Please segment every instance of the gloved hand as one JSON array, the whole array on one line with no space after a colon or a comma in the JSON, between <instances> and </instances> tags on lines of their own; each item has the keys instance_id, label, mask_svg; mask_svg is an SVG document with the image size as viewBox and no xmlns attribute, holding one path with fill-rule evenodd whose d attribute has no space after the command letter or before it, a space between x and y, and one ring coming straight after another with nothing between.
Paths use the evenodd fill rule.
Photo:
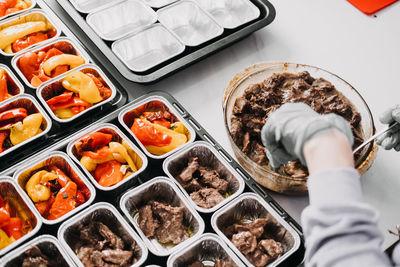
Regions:
<instances>
[{"instance_id":1,"label":"gloved hand","mask_svg":"<svg viewBox=\"0 0 400 267\"><path fill-rule=\"evenodd\" d=\"M394 126L390 131L377 138L377 141L376 139L377 144L384 148L384 149L389 150L393 148L397 151L400 151L400 126ZM389 125L396 122L400 122L400 105L395 105L397 106L392 107L387 110L380 116L379 120L384 124L389 124Z\"/></svg>"},{"instance_id":2,"label":"gloved hand","mask_svg":"<svg viewBox=\"0 0 400 267\"><path fill-rule=\"evenodd\" d=\"M343 133L347 138L351 146L354 140L350 125L344 118L335 114L320 115L307 105L303 103L288 103L283 105L271 114L266 123L262 128L261 137L263 143L267 150L267 156L270 162L272 168L278 168L280 165L285 164L290 160L299 159L302 164L306 166L305 159L303 153L303 146L308 140L317 135L329 130L336 129Z\"/></svg>"}]
</instances>

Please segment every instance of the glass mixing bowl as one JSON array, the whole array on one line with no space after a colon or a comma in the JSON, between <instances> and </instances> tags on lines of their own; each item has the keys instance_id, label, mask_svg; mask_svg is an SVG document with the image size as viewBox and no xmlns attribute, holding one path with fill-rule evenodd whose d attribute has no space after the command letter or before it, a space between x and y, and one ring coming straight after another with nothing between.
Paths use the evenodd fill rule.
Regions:
<instances>
[{"instance_id":1,"label":"glass mixing bowl","mask_svg":"<svg viewBox=\"0 0 400 267\"><path fill-rule=\"evenodd\" d=\"M361 122L364 138L367 139L375 133L375 129L372 115L368 106L360 94L348 83L336 75L317 67L302 64L286 63L262 63L248 68L237 74L231 81L225 92L223 103L223 109L225 125L229 140L234 152L236 158L241 165L253 178L257 182L263 186L273 191L285 194L294 195L302 195L307 193L307 177L301 178L295 178L277 173L269 168L269 166L263 166L256 163L245 154L241 150L233 140L230 132L231 116L236 99L241 96L249 85L261 82L273 74L285 72L296 73L308 71L312 77L317 78L321 77L332 83L336 88L339 91L351 101L361 115ZM356 168L362 176L371 166L377 154L377 145L372 141L369 145L365 146L357 163Z\"/></svg>"}]
</instances>

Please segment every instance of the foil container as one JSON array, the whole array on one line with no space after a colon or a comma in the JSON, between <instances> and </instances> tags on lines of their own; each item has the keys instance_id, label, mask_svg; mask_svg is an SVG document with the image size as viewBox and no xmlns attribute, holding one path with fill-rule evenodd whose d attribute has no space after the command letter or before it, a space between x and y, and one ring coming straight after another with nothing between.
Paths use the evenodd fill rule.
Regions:
<instances>
[{"instance_id":1,"label":"foil container","mask_svg":"<svg viewBox=\"0 0 400 267\"><path fill-rule=\"evenodd\" d=\"M74 263L66 253L66 252L61 246L58 240L54 236L48 235L42 235L33 239L27 243L13 251L8 254L1 259L2 263L1 267L2 266L7 267L16 267L23 266L23 261L25 258L23 254L29 249L34 246L37 246L43 254L57 262L57 266L61 267L76 266Z\"/></svg>"},{"instance_id":2,"label":"foil container","mask_svg":"<svg viewBox=\"0 0 400 267\"><path fill-rule=\"evenodd\" d=\"M45 155L27 163L17 171L15 173L13 177L17 182L19 187L23 192L23 193L30 201L33 205L33 202L30 198L25 190L25 186L28 180L32 175L38 171L45 169L51 166L56 166L62 170L70 179L78 185L78 189L82 188L86 188L90 192L89 196L85 195L86 202L82 204L74 209L55 220L49 220L40 215L44 224L53 225L58 223L75 214L86 207L90 205L93 201L95 197L96 193L95 189L87 180L82 173L71 160L68 155L62 152L55 151L55 152L46 153Z\"/></svg>"},{"instance_id":3,"label":"foil container","mask_svg":"<svg viewBox=\"0 0 400 267\"><path fill-rule=\"evenodd\" d=\"M161 256L167 256L174 252L179 251L198 238L203 232L205 227L203 219L200 216L187 201L183 195L173 182L170 179L162 177L155 177L149 181L129 191L122 196L120 202L120 207L125 215L133 225L143 240L145 244L154 255ZM155 238L151 239L147 238L140 228L138 222L138 214L141 207L151 200L159 201L164 203L168 203L173 206L184 208L183 224L193 231L193 235L186 240L175 246L166 246L158 242Z\"/></svg>"},{"instance_id":4,"label":"foil container","mask_svg":"<svg viewBox=\"0 0 400 267\"><path fill-rule=\"evenodd\" d=\"M245 24L253 20L258 18L260 15L260 11L251 1L247 0L222 0L218 1L212 0L195 0L203 9L210 13L213 18L223 27L229 29L233 29Z\"/></svg>"},{"instance_id":5,"label":"foil container","mask_svg":"<svg viewBox=\"0 0 400 267\"><path fill-rule=\"evenodd\" d=\"M113 5L116 3L120 2L122 0L69 0L76 10L82 13L91 13L96 11L97 10L102 9L108 6Z\"/></svg>"},{"instance_id":6,"label":"foil container","mask_svg":"<svg viewBox=\"0 0 400 267\"><path fill-rule=\"evenodd\" d=\"M80 138L70 142L67 147L67 152L68 154L84 172L91 181L99 190L106 191L112 191L116 189L125 190L129 188L129 181L135 178L147 168L148 162L147 158L129 139L118 127L112 124L108 123L101 123L93 126L83 132ZM99 131L105 133L112 134L112 141L120 142L125 141L133 150L137 156L138 165L141 165L136 172L122 180L122 181L112 186L108 187L101 186L96 180L92 174L80 163L80 157L77 153L75 148L75 144L85 135L93 133Z\"/></svg>"},{"instance_id":7,"label":"foil container","mask_svg":"<svg viewBox=\"0 0 400 267\"><path fill-rule=\"evenodd\" d=\"M240 258L244 262L246 266L253 266L246 258L227 237L223 232L226 228L243 219L249 219L254 220L258 218L267 218L268 215L272 219L273 225L268 224L268 236L276 241L281 242L284 252L285 253L266 266L277 266L284 261L298 249L301 243L299 234L270 206L258 195L253 193L252 193L245 193L224 207L214 213L211 219L211 225L214 230L229 246Z\"/></svg>"},{"instance_id":8,"label":"foil container","mask_svg":"<svg viewBox=\"0 0 400 267\"><path fill-rule=\"evenodd\" d=\"M99 67L95 65L91 64L84 64L67 72L62 74L51 80L40 85L36 93L39 100L43 104L50 115L55 121L62 123L67 123L73 121L77 119L84 114L92 110L104 105L108 103L114 99L116 95L116 88ZM79 71L83 73L88 73L92 74L100 80L104 84L111 89L112 93L111 96L107 99L95 104L89 108L83 111L68 119L62 119L56 116L54 112L50 108L45 102L55 96L60 95L62 92L67 91L62 85L60 81L68 75L71 71Z\"/></svg>"},{"instance_id":9,"label":"foil container","mask_svg":"<svg viewBox=\"0 0 400 267\"><path fill-rule=\"evenodd\" d=\"M51 20L42 9L32 9L16 16L11 17L7 19L0 21L0 31L11 26L27 22L36 21L43 21L53 26L53 27L57 32L55 36L49 39L42 42L37 43L26 48L22 50L17 53L7 53L0 48L0 54L7 56L13 56L28 51L28 50L41 44L49 43L60 35L61 31L60 27Z\"/></svg>"},{"instance_id":10,"label":"foil container","mask_svg":"<svg viewBox=\"0 0 400 267\"><path fill-rule=\"evenodd\" d=\"M216 234L207 233L202 235L199 239L185 248L173 254L168 258L167 265L169 267L186 267L196 261L202 262L206 266L214 266L216 260L220 259L230 264L229 266L235 267L244 266L237 256L227 246Z\"/></svg>"},{"instance_id":11,"label":"foil container","mask_svg":"<svg viewBox=\"0 0 400 267\"><path fill-rule=\"evenodd\" d=\"M135 254L137 262L131 266L141 266L146 261L148 254L148 250L140 238L123 218L114 206L108 203L103 202L99 202L77 215L63 223L58 230L58 239L67 252L78 266L84 267L84 266L76 254L78 250L83 244L79 241L79 234L78 230L80 225L87 225L94 221L99 221L103 223L122 239L127 246L131 246L134 242L136 243Z\"/></svg>"},{"instance_id":12,"label":"foil container","mask_svg":"<svg viewBox=\"0 0 400 267\"><path fill-rule=\"evenodd\" d=\"M3 197L8 196L15 199L20 203L22 203L23 208L27 213L32 224L32 231L31 231L9 245L2 249L0 249L0 256L4 254L13 249L19 245L26 242L30 238L36 234L42 226L42 222L39 214L29 199L28 200L22 191L17 185L15 181L9 177L1 176L0 179L0 195Z\"/></svg>"},{"instance_id":13,"label":"foil container","mask_svg":"<svg viewBox=\"0 0 400 267\"><path fill-rule=\"evenodd\" d=\"M182 43L188 46L197 46L210 40L222 34L224 30L212 17L194 2L189 0L182 0L161 9L157 10L158 19L165 27L175 34Z\"/></svg>"},{"instance_id":14,"label":"foil container","mask_svg":"<svg viewBox=\"0 0 400 267\"><path fill-rule=\"evenodd\" d=\"M149 7L140 1L136 0L126 0L89 14L86 18L86 21L101 38L108 41L114 41L130 33L137 31L154 23L157 21L156 13Z\"/></svg>"},{"instance_id":15,"label":"foil container","mask_svg":"<svg viewBox=\"0 0 400 267\"><path fill-rule=\"evenodd\" d=\"M7 76L7 88L9 92L12 96L11 98L17 95L22 94L24 93L24 89L23 85L22 85L14 74L9 67L3 64L0 64L0 71L1 69L5 70L5 72Z\"/></svg>"},{"instance_id":16,"label":"foil container","mask_svg":"<svg viewBox=\"0 0 400 267\"><path fill-rule=\"evenodd\" d=\"M136 72L144 72L161 63L180 54L185 50L185 46L169 31L165 27L158 23L150 26L138 33L132 34L122 39L118 40L112 44L112 50L129 69Z\"/></svg>"},{"instance_id":17,"label":"foil container","mask_svg":"<svg viewBox=\"0 0 400 267\"><path fill-rule=\"evenodd\" d=\"M191 144L184 149L166 159L163 163L163 170L177 185L191 204L200 212L205 213L209 213L213 212L241 194L243 192L245 185L243 180L240 176L209 143L203 141L199 141ZM229 182L228 192L231 194L223 201L211 208L204 208L197 205L191 198L188 192L183 187L176 178L187 166L189 159L193 157L198 157L198 159L200 166L210 167L212 169L217 171L223 179Z\"/></svg>"},{"instance_id":18,"label":"foil container","mask_svg":"<svg viewBox=\"0 0 400 267\"><path fill-rule=\"evenodd\" d=\"M178 0L141 0L144 2L148 5L152 7L153 8L157 8L157 9L170 4L175 2Z\"/></svg>"},{"instance_id":19,"label":"foil container","mask_svg":"<svg viewBox=\"0 0 400 267\"><path fill-rule=\"evenodd\" d=\"M36 0L25 0L25 2L30 2L30 6L28 8L18 11L8 14L2 17L0 17L0 20L2 20L10 17L13 16L17 15L30 10L34 8L36 5Z\"/></svg>"},{"instance_id":20,"label":"foil container","mask_svg":"<svg viewBox=\"0 0 400 267\"><path fill-rule=\"evenodd\" d=\"M159 96L151 96L136 103L129 105L121 111L119 115L118 114L118 119L120 123L131 135L135 140L148 157L155 159L161 159L165 158L186 146L194 141L196 134L194 130L179 113L169 102L168 100L163 97ZM133 115L133 110L151 101L159 101L166 105L171 113L177 117L180 122L182 122L189 132L190 134L190 139L183 145L162 155L155 155L149 152L146 148L133 133L130 129L133 123L135 117Z\"/></svg>"},{"instance_id":21,"label":"foil container","mask_svg":"<svg viewBox=\"0 0 400 267\"><path fill-rule=\"evenodd\" d=\"M20 94L4 101L0 105L0 113L7 110L20 107L24 108L28 111L28 115L35 113L40 113L43 117L41 128L42 132L36 135L31 138L24 141L7 149L0 153L0 159L9 153L10 153L18 148L39 138L45 135L49 132L52 127L52 122L50 118L44 110L35 99L35 98L30 95L26 94Z\"/></svg>"},{"instance_id":22,"label":"foil container","mask_svg":"<svg viewBox=\"0 0 400 267\"><path fill-rule=\"evenodd\" d=\"M72 45L74 49L75 50L73 55L79 55L84 58L85 62L85 63L89 63L90 59L89 55L88 55L85 51L78 43L71 39L66 37L60 37L48 42L44 43L33 48L29 49L29 51L35 52L46 49L47 48L56 43L61 42L66 42ZM28 86L33 89L35 89L38 87L34 87L27 79L18 66L19 64L18 62L24 53L22 52L21 52L12 59L11 63L14 69L27 86ZM47 81L45 81L49 83L53 81L59 77L57 76Z\"/></svg>"}]
</instances>

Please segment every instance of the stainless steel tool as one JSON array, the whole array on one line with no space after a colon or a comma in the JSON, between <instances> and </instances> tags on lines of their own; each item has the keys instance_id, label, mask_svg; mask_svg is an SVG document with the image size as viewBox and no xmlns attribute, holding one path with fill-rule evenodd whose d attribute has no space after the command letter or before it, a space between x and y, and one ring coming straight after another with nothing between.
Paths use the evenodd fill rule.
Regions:
<instances>
[{"instance_id":1,"label":"stainless steel tool","mask_svg":"<svg viewBox=\"0 0 400 267\"><path fill-rule=\"evenodd\" d=\"M365 141L354 150L353 149L353 154L354 154L360 150L365 146L379 137L385 133L392 129L397 125L400 125L397 122L392 124L385 129L382 130L371 137Z\"/></svg>"}]
</instances>

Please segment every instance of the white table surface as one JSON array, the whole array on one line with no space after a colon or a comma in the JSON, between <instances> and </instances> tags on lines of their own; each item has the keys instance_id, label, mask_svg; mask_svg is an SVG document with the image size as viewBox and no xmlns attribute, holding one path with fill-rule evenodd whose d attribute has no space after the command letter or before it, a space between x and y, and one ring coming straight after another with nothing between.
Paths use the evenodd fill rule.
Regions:
<instances>
[{"instance_id":1,"label":"white table surface","mask_svg":"<svg viewBox=\"0 0 400 267\"><path fill-rule=\"evenodd\" d=\"M127 81L114 71L113 75L126 87L131 88L133 96L155 90L163 90L173 95L225 149L233 155L224 127L221 104L223 92L229 81L235 74L246 67L259 62L272 61L284 61L314 65L335 73L353 85L362 95L368 104L373 114L379 114L389 106L400 102L400 86L398 82L400 75L400 1L372 16L366 16L344 0L305 0L301 1L279 0L271 0L277 11L277 17L272 24L234 45L172 76L153 85L138 85ZM377 159L370 170L361 178L366 201L381 212L379 226L385 238L384 248L393 243L397 238L387 233L387 229L394 229L396 224L400 224L400 153L379 150ZM308 204L308 197L291 197L270 193L298 222L302 211ZM65 23L73 22L68 16L62 16ZM56 9L61 8L47 0L45 1ZM382 126L377 120L374 115L378 131ZM100 57L101 63L106 60Z\"/></svg>"},{"instance_id":2,"label":"white table surface","mask_svg":"<svg viewBox=\"0 0 400 267\"><path fill-rule=\"evenodd\" d=\"M314 65L328 70L340 76L354 86L366 100L373 114L379 114L392 104L400 103L400 86L398 80L400 76L400 1L376 14L376 17L366 16L346 1L330 0L308 0L302 1L274 0L273 3L277 12L276 20L270 25L231 47L224 50L155 85L150 86L150 90L164 90L172 94L202 125L225 149L233 155L224 127L221 104L224 89L234 74L246 67L263 61L286 61ZM373 166L361 179L366 201L381 212L379 226L385 237L384 248L393 243L396 237L388 234L387 229L394 229L396 224L400 224L400 153L384 151L381 149ZM308 205L308 197L290 197L272 193L273 197L299 222L302 210ZM378 120L378 116L374 116L377 130L382 127Z\"/></svg>"}]
</instances>

